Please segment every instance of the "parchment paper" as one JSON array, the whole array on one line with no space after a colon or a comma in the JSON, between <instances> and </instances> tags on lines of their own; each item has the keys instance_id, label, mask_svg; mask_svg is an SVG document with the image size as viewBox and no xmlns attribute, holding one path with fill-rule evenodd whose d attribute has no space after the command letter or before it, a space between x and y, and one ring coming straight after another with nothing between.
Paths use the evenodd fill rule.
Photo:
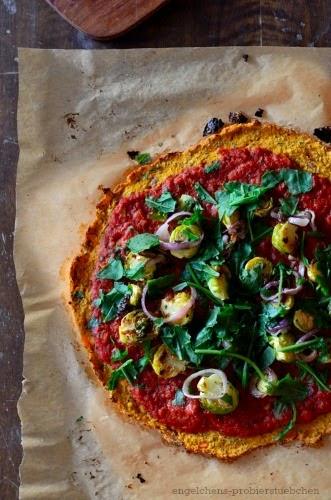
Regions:
<instances>
[{"instance_id":1,"label":"parchment paper","mask_svg":"<svg viewBox=\"0 0 331 500\"><path fill-rule=\"evenodd\" d=\"M303 449L297 445L259 450L231 464L188 454L184 451L163 445L157 432L141 429L117 417L102 390L97 387L87 372L86 358L76 342L71 321L63 302L66 284L63 278L69 258L78 252L84 226L93 220L99 185L111 186L130 163L126 150L148 151L154 154L161 151L181 149L199 140L205 121L214 116L226 119L229 111L242 110L253 116L258 107L265 109L264 118L285 125L297 126L308 131L331 122L330 76L330 49L236 48L157 49L110 51L74 51L21 49L19 53L20 89L18 121L20 153L17 182L17 217L15 247L16 270L25 310L24 386L19 408L23 429L24 459L21 468L21 499L170 499L184 496L218 498L249 497L270 498L330 498L330 439L319 449ZM242 54L249 54L248 62L244 61Z\"/></svg>"}]
</instances>

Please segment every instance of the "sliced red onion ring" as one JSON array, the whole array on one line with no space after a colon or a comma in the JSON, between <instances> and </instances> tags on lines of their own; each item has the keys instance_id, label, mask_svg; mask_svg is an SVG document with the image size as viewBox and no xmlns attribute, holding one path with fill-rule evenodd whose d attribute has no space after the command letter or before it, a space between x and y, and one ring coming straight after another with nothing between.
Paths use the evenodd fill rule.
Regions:
<instances>
[{"instance_id":1,"label":"sliced red onion ring","mask_svg":"<svg viewBox=\"0 0 331 500\"><path fill-rule=\"evenodd\" d=\"M264 290L269 290L269 289L278 287L279 283L278 281L272 281L268 283L261 289L260 294L261 298L266 301L271 301L275 300L278 296L278 293L274 294L269 296L265 294Z\"/></svg>"},{"instance_id":2,"label":"sliced red onion ring","mask_svg":"<svg viewBox=\"0 0 331 500\"><path fill-rule=\"evenodd\" d=\"M146 304L146 297L148 290L148 285L145 285L142 292L141 303L142 309L145 315L151 319L151 320L155 320L160 318L156 316L155 316L148 311Z\"/></svg>"},{"instance_id":3,"label":"sliced red onion ring","mask_svg":"<svg viewBox=\"0 0 331 500\"><path fill-rule=\"evenodd\" d=\"M316 231L317 229L315 222L315 219L316 215L314 211L309 209L307 209L306 212L310 213L311 217L310 224L313 231Z\"/></svg>"},{"instance_id":4,"label":"sliced red onion ring","mask_svg":"<svg viewBox=\"0 0 331 500\"><path fill-rule=\"evenodd\" d=\"M297 355L299 359L308 363L314 361L318 355L317 350L312 350L311 353L310 353L306 355L302 353L298 353ZM304 342L315 336L315 334L320 330L316 328L307 333L299 338L296 343L297 344Z\"/></svg>"},{"instance_id":5,"label":"sliced red onion ring","mask_svg":"<svg viewBox=\"0 0 331 500\"><path fill-rule=\"evenodd\" d=\"M257 376L254 376L251 381L250 386L250 393L256 398L263 398L269 395L265 393L260 391L257 386L260 381ZM264 372L266 375L268 383L269 382L273 382L277 380L277 376L273 370L269 368L267 368Z\"/></svg>"},{"instance_id":6,"label":"sliced red onion ring","mask_svg":"<svg viewBox=\"0 0 331 500\"><path fill-rule=\"evenodd\" d=\"M293 216L288 218L288 222L301 227L305 227L309 225L309 223L314 231L316 230L315 219L315 212L307 209L307 210L298 213Z\"/></svg>"},{"instance_id":7,"label":"sliced red onion ring","mask_svg":"<svg viewBox=\"0 0 331 500\"><path fill-rule=\"evenodd\" d=\"M295 295L301 291L303 287L302 285L298 285L294 288L285 288L282 290L282 294L289 295Z\"/></svg>"},{"instance_id":8,"label":"sliced red onion ring","mask_svg":"<svg viewBox=\"0 0 331 500\"><path fill-rule=\"evenodd\" d=\"M183 250L193 248L199 246L205 235L202 232L198 240L193 241L173 242L169 242L170 234L168 229L169 223L178 218L187 217L193 216L191 212L182 211L177 213L176 213L169 217L158 229L155 233L160 239L160 247L166 250L173 251Z\"/></svg>"},{"instance_id":9,"label":"sliced red onion ring","mask_svg":"<svg viewBox=\"0 0 331 500\"><path fill-rule=\"evenodd\" d=\"M301 227L307 227L310 222L310 217L304 216L305 215L301 215L297 214L299 215L292 216L288 218L288 222L294 225Z\"/></svg>"},{"instance_id":10,"label":"sliced red onion ring","mask_svg":"<svg viewBox=\"0 0 331 500\"><path fill-rule=\"evenodd\" d=\"M267 331L273 336L277 336L278 334L282 332L284 333L289 329L290 325L288 319L283 319L276 325L272 327L267 327Z\"/></svg>"},{"instance_id":11,"label":"sliced red onion ring","mask_svg":"<svg viewBox=\"0 0 331 500\"><path fill-rule=\"evenodd\" d=\"M296 343L300 343L304 342L308 340L312 337L315 336L316 332L317 334L319 330L320 329L316 328L308 332L299 338L296 342Z\"/></svg>"},{"instance_id":12,"label":"sliced red onion ring","mask_svg":"<svg viewBox=\"0 0 331 500\"><path fill-rule=\"evenodd\" d=\"M160 247L166 250L172 251L176 251L181 250L193 248L200 245L201 242L204 236L203 232L198 240L192 241L174 242L164 241L160 240Z\"/></svg>"},{"instance_id":13,"label":"sliced red onion ring","mask_svg":"<svg viewBox=\"0 0 331 500\"><path fill-rule=\"evenodd\" d=\"M204 369L193 373L185 379L182 387L182 391L185 397L192 399L206 399L215 400L219 399L225 395L227 391L228 387L228 380L226 374L221 370L211 368L209 369ZM222 391L217 396L213 396L207 397L203 395L197 394L194 395L190 393L190 386L193 380L206 376L212 375L213 374L218 374L222 381Z\"/></svg>"},{"instance_id":14,"label":"sliced red onion ring","mask_svg":"<svg viewBox=\"0 0 331 500\"><path fill-rule=\"evenodd\" d=\"M191 287L190 286L191 295L190 300L186 302L184 306L174 313L166 317L164 317L164 321L167 323L175 323L179 321L184 318L189 311L193 306L195 302L197 297L197 293L195 289Z\"/></svg>"},{"instance_id":15,"label":"sliced red onion ring","mask_svg":"<svg viewBox=\"0 0 331 500\"><path fill-rule=\"evenodd\" d=\"M284 220L284 218L280 212L275 210L271 210L270 215L273 218L280 222Z\"/></svg>"},{"instance_id":16,"label":"sliced red onion ring","mask_svg":"<svg viewBox=\"0 0 331 500\"><path fill-rule=\"evenodd\" d=\"M162 241L169 241L170 235L168 228L169 223L178 218L180 218L188 216L188 217L192 216L192 212L182 211L176 213L171 216L159 227L155 233L160 239Z\"/></svg>"},{"instance_id":17,"label":"sliced red onion ring","mask_svg":"<svg viewBox=\"0 0 331 500\"><path fill-rule=\"evenodd\" d=\"M309 363L315 360L318 354L316 350L312 350L308 355L306 355L302 353L298 353L297 356L299 359L305 362Z\"/></svg>"}]
</instances>

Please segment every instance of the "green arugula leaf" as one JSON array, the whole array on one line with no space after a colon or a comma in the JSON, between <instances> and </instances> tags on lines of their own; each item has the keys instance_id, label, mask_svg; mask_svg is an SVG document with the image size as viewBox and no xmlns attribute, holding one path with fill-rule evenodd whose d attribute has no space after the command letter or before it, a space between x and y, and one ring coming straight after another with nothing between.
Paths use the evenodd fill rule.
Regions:
<instances>
[{"instance_id":1,"label":"green arugula leaf","mask_svg":"<svg viewBox=\"0 0 331 500\"><path fill-rule=\"evenodd\" d=\"M180 389L178 389L175 394L175 396L173 400L172 399L172 404L175 406L185 406L185 401L186 403L185 397L183 393Z\"/></svg>"},{"instance_id":2,"label":"green arugula leaf","mask_svg":"<svg viewBox=\"0 0 331 500\"><path fill-rule=\"evenodd\" d=\"M122 278L124 274L124 270L123 265L120 259L113 258L102 270L98 271L97 277L100 279L108 279L117 281L121 279Z\"/></svg>"},{"instance_id":3,"label":"green arugula leaf","mask_svg":"<svg viewBox=\"0 0 331 500\"><path fill-rule=\"evenodd\" d=\"M253 249L251 244L247 242L241 242L237 247L232 253L230 257L229 263L235 276L239 276L242 269L245 263L253 254Z\"/></svg>"},{"instance_id":4,"label":"green arugula leaf","mask_svg":"<svg viewBox=\"0 0 331 500\"><path fill-rule=\"evenodd\" d=\"M168 288L172 286L176 279L176 275L174 274L170 274L157 278L148 280L147 282L148 292L149 296L154 297L156 297L164 293L164 291Z\"/></svg>"},{"instance_id":5,"label":"green arugula leaf","mask_svg":"<svg viewBox=\"0 0 331 500\"><path fill-rule=\"evenodd\" d=\"M302 170L288 169L282 169L282 178L287 186L289 191L292 195L296 195L309 192L313 186L313 178L311 173L306 172Z\"/></svg>"},{"instance_id":6,"label":"green arugula leaf","mask_svg":"<svg viewBox=\"0 0 331 500\"><path fill-rule=\"evenodd\" d=\"M238 181L229 182L224 185L224 189L229 195L229 205L233 207L234 206L237 208L243 205L251 204L256 202L269 190L267 188L253 184L243 183Z\"/></svg>"},{"instance_id":7,"label":"green arugula leaf","mask_svg":"<svg viewBox=\"0 0 331 500\"><path fill-rule=\"evenodd\" d=\"M138 164L143 165L150 163L152 160L150 153L144 152L140 152L142 153L138 153L134 158L134 159Z\"/></svg>"},{"instance_id":8,"label":"green arugula leaf","mask_svg":"<svg viewBox=\"0 0 331 500\"><path fill-rule=\"evenodd\" d=\"M195 342L195 349L200 348L205 348L212 347L211 343L216 325L217 325L220 312L220 307L214 306L210 313L208 317L205 325L200 331L197 335Z\"/></svg>"},{"instance_id":9,"label":"green arugula leaf","mask_svg":"<svg viewBox=\"0 0 331 500\"><path fill-rule=\"evenodd\" d=\"M136 380L139 374L132 359L128 359L128 360L124 362L121 366L114 370L113 370L109 379L107 385L108 390L113 390L116 388L117 384L121 379L125 379L132 385Z\"/></svg>"},{"instance_id":10,"label":"green arugula leaf","mask_svg":"<svg viewBox=\"0 0 331 500\"><path fill-rule=\"evenodd\" d=\"M112 350L111 361L113 362L122 361L126 359L128 355L128 350L121 350L117 348L116 348Z\"/></svg>"},{"instance_id":11,"label":"green arugula leaf","mask_svg":"<svg viewBox=\"0 0 331 500\"><path fill-rule=\"evenodd\" d=\"M125 270L125 276L129 279L136 281L143 279L145 274L145 268L146 262L138 262L128 269Z\"/></svg>"},{"instance_id":12,"label":"green arugula leaf","mask_svg":"<svg viewBox=\"0 0 331 500\"><path fill-rule=\"evenodd\" d=\"M199 261L191 261L189 265L192 269L193 268L198 277L200 281L209 281L207 280L213 277L219 277L219 272L215 271L212 267L205 262L201 260L197 260Z\"/></svg>"},{"instance_id":13,"label":"green arugula leaf","mask_svg":"<svg viewBox=\"0 0 331 500\"><path fill-rule=\"evenodd\" d=\"M311 174L302 170L290 169L282 169L277 171L270 171L265 173L262 178L262 186L271 189L273 188L281 182L285 182L289 191L292 195L296 195L308 192L312 189L313 185L313 179Z\"/></svg>"},{"instance_id":14,"label":"green arugula leaf","mask_svg":"<svg viewBox=\"0 0 331 500\"><path fill-rule=\"evenodd\" d=\"M176 200L174 199L169 191L165 191L165 192L161 194L159 198L147 197L146 196L145 203L149 208L150 208L159 212L160 213L170 213L175 211L176 205Z\"/></svg>"},{"instance_id":15,"label":"green arugula leaf","mask_svg":"<svg viewBox=\"0 0 331 500\"><path fill-rule=\"evenodd\" d=\"M161 336L162 340L171 351L181 360L188 361L196 365L197 365L199 361L199 357L195 353L193 349L192 343L192 339L189 333L188 334L188 329L177 325L163 325Z\"/></svg>"},{"instance_id":16,"label":"green arugula leaf","mask_svg":"<svg viewBox=\"0 0 331 500\"><path fill-rule=\"evenodd\" d=\"M283 403L288 404L298 401L304 400L308 395L308 390L307 386L300 381L294 378L288 373L282 378L276 381L269 383L269 387L268 394L270 395L279 397Z\"/></svg>"},{"instance_id":17,"label":"green arugula leaf","mask_svg":"<svg viewBox=\"0 0 331 500\"><path fill-rule=\"evenodd\" d=\"M322 294L326 297L330 297L331 293L331 245L329 245L323 249L318 246L315 252L315 257L318 271L320 272L320 276L317 276L317 280L318 286Z\"/></svg>"},{"instance_id":18,"label":"green arugula leaf","mask_svg":"<svg viewBox=\"0 0 331 500\"><path fill-rule=\"evenodd\" d=\"M200 200L211 204L216 205L216 201L205 189L198 181L194 186L195 190L197 193Z\"/></svg>"},{"instance_id":19,"label":"green arugula leaf","mask_svg":"<svg viewBox=\"0 0 331 500\"><path fill-rule=\"evenodd\" d=\"M113 287L111 291L105 294L101 289L99 298L94 301L95 306L101 309L102 317L104 323L108 322L114 319L117 315L121 304L128 299L132 292L129 286L123 283L119 282L115 282Z\"/></svg>"},{"instance_id":20,"label":"green arugula leaf","mask_svg":"<svg viewBox=\"0 0 331 500\"><path fill-rule=\"evenodd\" d=\"M242 269L240 276L240 281L244 289L248 292L255 294L259 292L262 287L264 281L263 272L263 265L258 265L253 268L248 270Z\"/></svg>"},{"instance_id":21,"label":"green arugula leaf","mask_svg":"<svg viewBox=\"0 0 331 500\"><path fill-rule=\"evenodd\" d=\"M283 440L286 435L294 428L297 418L297 410L295 405L293 402L285 406L292 408L292 416L290 420L287 425L283 428L276 438L278 440Z\"/></svg>"},{"instance_id":22,"label":"green arugula leaf","mask_svg":"<svg viewBox=\"0 0 331 500\"><path fill-rule=\"evenodd\" d=\"M129 239L127 243L127 247L134 253L139 253L145 250L158 246L160 242L158 236L155 235L150 233L141 233Z\"/></svg>"},{"instance_id":23,"label":"green arugula leaf","mask_svg":"<svg viewBox=\"0 0 331 500\"><path fill-rule=\"evenodd\" d=\"M221 165L221 164L220 160L216 160L218 161L215 161L209 165L208 165L204 168L204 172L207 174L213 173L214 172L220 169Z\"/></svg>"},{"instance_id":24,"label":"green arugula leaf","mask_svg":"<svg viewBox=\"0 0 331 500\"><path fill-rule=\"evenodd\" d=\"M319 388L327 392L331 392L331 387L330 387L323 381L321 376L316 373L313 368L306 363L302 361L297 361L296 364L300 367L301 371L309 375L314 379L317 384Z\"/></svg>"},{"instance_id":25,"label":"green arugula leaf","mask_svg":"<svg viewBox=\"0 0 331 500\"><path fill-rule=\"evenodd\" d=\"M272 365L272 364L275 360L275 355L276 355L275 351L271 346L267 346L262 353L259 360L259 366L264 370L270 366Z\"/></svg>"},{"instance_id":26,"label":"green arugula leaf","mask_svg":"<svg viewBox=\"0 0 331 500\"><path fill-rule=\"evenodd\" d=\"M290 197L279 199L280 205L280 210L283 215L287 217L292 216L296 213L299 200L296 196L290 196Z\"/></svg>"}]
</instances>

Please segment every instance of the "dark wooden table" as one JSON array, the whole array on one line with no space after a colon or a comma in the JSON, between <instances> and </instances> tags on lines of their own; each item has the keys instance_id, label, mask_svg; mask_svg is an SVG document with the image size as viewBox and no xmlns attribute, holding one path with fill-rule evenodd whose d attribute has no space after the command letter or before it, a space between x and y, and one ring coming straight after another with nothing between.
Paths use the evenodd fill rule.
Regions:
<instances>
[{"instance_id":1,"label":"dark wooden table","mask_svg":"<svg viewBox=\"0 0 331 500\"><path fill-rule=\"evenodd\" d=\"M95 42L71 27L64 21L42 0L1 0L0 5L0 500L10 500L18 498L18 468L22 455L20 443L20 427L16 409L16 403L21 391L23 343L24 339L22 307L15 279L15 273L12 255L15 214L15 182L18 151L16 128L16 110L18 83L17 46L44 48L71 48L96 49L146 47L242 45L331 46L331 0L174 0L148 20L121 38L110 42Z\"/></svg>"}]
</instances>

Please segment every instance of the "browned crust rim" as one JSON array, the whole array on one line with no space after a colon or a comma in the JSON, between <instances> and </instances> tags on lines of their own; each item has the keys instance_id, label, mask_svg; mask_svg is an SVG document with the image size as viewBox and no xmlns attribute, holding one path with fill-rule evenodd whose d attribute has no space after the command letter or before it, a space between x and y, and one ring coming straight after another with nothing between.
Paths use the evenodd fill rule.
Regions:
<instances>
[{"instance_id":1,"label":"browned crust rim","mask_svg":"<svg viewBox=\"0 0 331 500\"><path fill-rule=\"evenodd\" d=\"M73 261L70 271L70 290L71 298L78 289L84 291L84 298L79 301L72 300L71 304L75 322L80 333L80 340L88 351L91 363L98 380L104 385L106 381L105 369L93 353L89 332L86 327L90 309L90 304L88 291L90 277L93 271L99 245L111 211L122 196L147 189L154 178L161 182L170 175L174 175L187 167L215 160L219 149L223 147L264 147L276 153L284 153L290 156L304 169L331 178L331 148L307 134L268 123L262 124L255 120L246 124L226 126L217 134L207 137L186 151L161 155L148 165L138 167L124 174L122 181L112 189L103 189L103 195L97 206L96 219L88 229L80 253ZM159 430L164 441L169 444L182 445L190 452L216 457L223 460L233 460L259 447L273 444L277 431L250 438L231 438L212 431L206 433L190 434L170 430L145 413L143 409L138 407L130 395L124 382L111 396L118 410L123 414L142 425ZM317 417L312 423L296 427L286 441L287 442L297 439L306 445L314 445L325 435L331 433L331 413Z\"/></svg>"}]
</instances>

